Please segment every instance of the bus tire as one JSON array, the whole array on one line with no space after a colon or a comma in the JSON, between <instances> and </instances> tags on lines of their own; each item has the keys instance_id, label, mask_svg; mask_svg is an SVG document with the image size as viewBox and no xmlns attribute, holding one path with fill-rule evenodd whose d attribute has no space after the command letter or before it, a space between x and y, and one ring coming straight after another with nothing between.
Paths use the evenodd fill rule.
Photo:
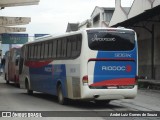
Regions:
<instances>
[{"instance_id":1,"label":"bus tire","mask_svg":"<svg viewBox=\"0 0 160 120\"><path fill-rule=\"evenodd\" d=\"M28 80L26 80L25 83L27 91L27 92L28 95L32 95L33 94L33 90L30 90Z\"/></svg>"},{"instance_id":2,"label":"bus tire","mask_svg":"<svg viewBox=\"0 0 160 120\"><path fill-rule=\"evenodd\" d=\"M67 101L63 94L62 89L62 85L60 83L57 88L57 92L58 102L59 104L63 105L67 104Z\"/></svg>"},{"instance_id":3,"label":"bus tire","mask_svg":"<svg viewBox=\"0 0 160 120\"><path fill-rule=\"evenodd\" d=\"M14 80L15 86L18 88L20 88L20 85L17 79L16 75L15 74Z\"/></svg>"},{"instance_id":4,"label":"bus tire","mask_svg":"<svg viewBox=\"0 0 160 120\"><path fill-rule=\"evenodd\" d=\"M105 105L110 103L110 100L95 100L95 103L98 105Z\"/></svg>"},{"instance_id":5,"label":"bus tire","mask_svg":"<svg viewBox=\"0 0 160 120\"><path fill-rule=\"evenodd\" d=\"M6 80L6 84L9 84L9 80Z\"/></svg>"},{"instance_id":6,"label":"bus tire","mask_svg":"<svg viewBox=\"0 0 160 120\"><path fill-rule=\"evenodd\" d=\"M5 74L6 85L7 84L9 84L9 80L7 80L7 74Z\"/></svg>"}]
</instances>

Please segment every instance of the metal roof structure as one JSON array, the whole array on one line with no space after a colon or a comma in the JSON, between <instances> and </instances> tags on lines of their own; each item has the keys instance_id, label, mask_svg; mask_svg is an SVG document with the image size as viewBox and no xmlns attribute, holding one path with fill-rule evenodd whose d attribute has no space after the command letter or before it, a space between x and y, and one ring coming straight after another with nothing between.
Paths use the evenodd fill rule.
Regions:
<instances>
[{"instance_id":1,"label":"metal roof structure","mask_svg":"<svg viewBox=\"0 0 160 120\"><path fill-rule=\"evenodd\" d=\"M147 10L144 12L136 16L126 20L122 22L115 25L114 24L115 28L117 26L130 27L134 27L134 25L140 22L144 21L148 22L146 21L151 22L160 22L160 19L156 20L152 21L154 20L151 20L153 17L158 16L160 17L160 5L157 6L151 9Z\"/></svg>"}]
</instances>

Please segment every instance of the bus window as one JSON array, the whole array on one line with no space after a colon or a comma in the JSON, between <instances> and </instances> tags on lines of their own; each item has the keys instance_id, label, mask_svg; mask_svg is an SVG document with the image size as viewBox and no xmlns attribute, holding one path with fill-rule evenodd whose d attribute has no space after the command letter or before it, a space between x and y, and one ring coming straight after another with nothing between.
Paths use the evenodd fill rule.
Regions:
<instances>
[{"instance_id":1,"label":"bus window","mask_svg":"<svg viewBox=\"0 0 160 120\"><path fill-rule=\"evenodd\" d=\"M42 42L41 49L41 59L45 58L44 57L44 48L45 44L43 43Z\"/></svg>"},{"instance_id":2,"label":"bus window","mask_svg":"<svg viewBox=\"0 0 160 120\"><path fill-rule=\"evenodd\" d=\"M40 59L40 54L41 48L41 44L38 44L38 48L37 55L37 59Z\"/></svg>"},{"instance_id":3,"label":"bus window","mask_svg":"<svg viewBox=\"0 0 160 120\"><path fill-rule=\"evenodd\" d=\"M48 58L48 43L49 42L45 43L44 54L44 58Z\"/></svg>"},{"instance_id":4,"label":"bus window","mask_svg":"<svg viewBox=\"0 0 160 120\"><path fill-rule=\"evenodd\" d=\"M34 59L38 58L37 57L37 45L34 45Z\"/></svg>"},{"instance_id":5,"label":"bus window","mask_svg":"<svg viewBox=\"0 0 160 120\"><path fill-rule=\"evenodd\" d=\"M71 56L71 43L70 39L67 39L67 57L70 58Z\"/></svg>"},{"instance_id":6,"label":"bus window","mask_svg":"<svg viewBox=\"0 0 160 120\"><path fill-rule=\"evenodd\" d=\"M67 45L67 39L63 38L62 42L63 40L62 45L62 56L65 57L66 57L66 53Z\"/></svg>"},{"instance_id":7,"label":"bus window","mask_svg":"<svg viewBox=\"0 0 160 120\"><path fill-rule=\"evenodd\" d=\"M133 49L135 46L135 33L133 31L121 30L116 31L112 31L98 30L100 31L95 30L89 31L88 29L87 33L88 31L88 39L89 47L91 50L95 50L110 51L124 51L133 50Z\"/></svg>"},{"instance_id":8,"label":"bus window","mask_svg":"<svg viewBox=\"0 0 160 120\"><path fill-rule=\"evenodd\" d=\"M77 51L80 52L81 50L81 39L78 39L77 44Z\"/></svg>"},{"instance_id":9,"label":"bus window","mask_svg":"<svg viewBox=\"0 0 160 120\"><path fill-rule=\"evenodd\" d=\"M76 57L80 54L81 46L81 38L78 34L78 36L72 36L72 53L71 51L72 55L70 56L74 57Z\"/></svg>"},{"instance_id":10,"label":"bus window","mask_svg":"<svg viewBox=\"0 0 160 120\"><path fill-rule=\"evenodd\" d=\"M52 56L52 47L53 49L52 45L53 47L53 42L49 42L49 46L48 57L51 58Z\"/></svg>"},{"instance_id":11,"label":"bus window","mask_svg":"<svg viewBox=\"0 0 160 120\"><path fill-rule=\"evenodd\" d=\"M55 58L57 57L57 40L53 40L53 50L52 57Z\"/></svg>"},{"instance_id":12,"label":"bus window","mask_svg":"<svg viewBox=\"0 0 160 120\"><path fill-rule=\"evenodd\" d=\"M33 59L34 53L34 45L32 45L31 48L31 59Z\"/></svg>"},{"instance_id":13,"label":"bus window","mask_svg":"<svg viewBox=\"0 0 160 120\"><path fill-rule=\"evenodd\" d=\"M58 40L57 53L57 58L60 58L62 55L62 41L63 40L59 39Z\"/></svg>"},{"instance_id":14,"label":"bus window","mask_svg":"<svg viewBox=\"0 0 160 120\"><path fill-rule=\"evenodd\" d=\"M31 49L30 51L30 46L26 45L28 50L28 55L27 59L30 59L30 53Z\"/></svg>"},{"instance_id":15,"label":"bus window","mask_svg":"<svg viewBox=\"0 0 160 120\"><path fill-rule=\"evenodd\" d=\"M29 54L28 56L29 53L28 50L28 46L24 46L26 47L25 56L25 57L23 58L28 59ZM20 52L20 56L22 53L23 52Z\"/></svg>"},{"instance_id":16,"label":"bus window","mask_svg":"<svg viewBox=\"0 0 160 120\"><path fill-rule=\"evenodd\" d=\"M72 50L71 54L73 54L70 56L75 57L77 53L76 48L77 45L75 44L77 44L76 40L72 40Z\"/></svg>"}]
</instances>

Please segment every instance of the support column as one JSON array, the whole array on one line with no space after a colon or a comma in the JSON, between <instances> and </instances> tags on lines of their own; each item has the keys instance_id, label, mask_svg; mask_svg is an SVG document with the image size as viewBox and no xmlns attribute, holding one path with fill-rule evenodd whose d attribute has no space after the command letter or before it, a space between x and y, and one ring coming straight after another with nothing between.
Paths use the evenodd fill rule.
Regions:
<instances>
[{"instance_id":1,"label":"support column","mask_svg":"<svg viewBox=\"0 0 160 120\"><path fill-rule=\"evenodd\" d=\"M155 73L154 60L155 57L154 54L155 51L154 50L155 46L154 48L155 44L154 46L154 29L155 27L153 23L152 26L152 31L151 29L152 33L151 31L152 36L151 43L151 75L152 79L155 79Z\"/></svg>"}]
</instances>

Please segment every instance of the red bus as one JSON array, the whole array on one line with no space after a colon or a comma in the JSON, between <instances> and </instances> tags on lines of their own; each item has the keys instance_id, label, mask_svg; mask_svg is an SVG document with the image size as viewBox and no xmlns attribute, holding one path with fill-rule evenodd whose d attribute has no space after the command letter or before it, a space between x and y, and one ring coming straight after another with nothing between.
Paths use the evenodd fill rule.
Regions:
<instances>
[{"instance_id":1,"label":"red bus","mask_svg":"<svg viewBox=\"0 0 160 120\"><path fill-rule=\"evenodd\" d=\"M19 65L18 67L19 63L20 49L21 48L11 48L7 53L6 59L5 70L4 69L5 73L5 79L7 84L11 83L10 82L10 81L14 82L16 86L19 86Z\"/></svg>"}]
</instances>

